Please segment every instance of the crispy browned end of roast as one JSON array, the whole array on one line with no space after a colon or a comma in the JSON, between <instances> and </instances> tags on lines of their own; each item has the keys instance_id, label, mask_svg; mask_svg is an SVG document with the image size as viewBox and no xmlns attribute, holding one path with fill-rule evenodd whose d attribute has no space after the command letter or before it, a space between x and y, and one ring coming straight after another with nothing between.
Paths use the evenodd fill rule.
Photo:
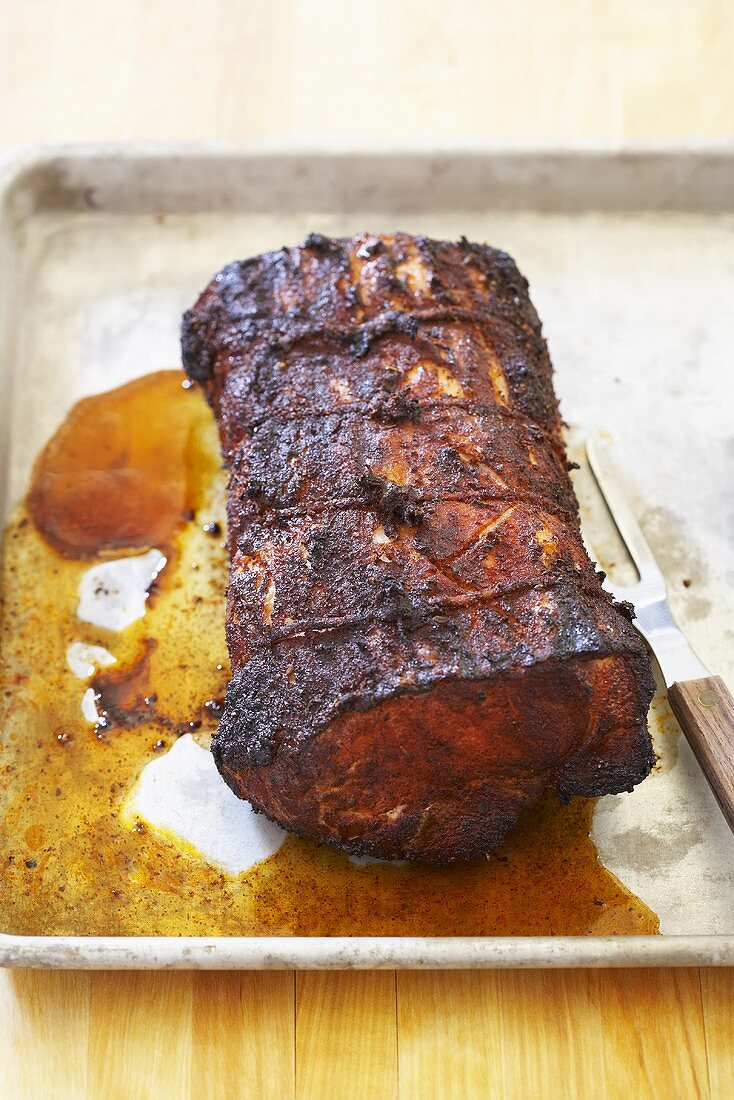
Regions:
<instances>
[{"instance_id":1,"label":"crispy browned end of roast","mask_svg":"<svg viewBox=\"0 0 734 1100\"><path fill-rule=\"evenodd\" d=\"M625 609L615 606L584 550L562 440L547 351L524 281L508 255L480 245L363 234L349 241L310 236L303 245L231 265L214 278L183 322L185 369L203 385L216 414L228 473L228 535L231 564L226 620L233 675L213 750L218 768L233 790L281 825L359 854L446 862L486 853L501 843L522 809L550 789L563 798L629 790L647 774L654 761L645 719L654 688L649 659Z\"/></svg>"}]
</instances>

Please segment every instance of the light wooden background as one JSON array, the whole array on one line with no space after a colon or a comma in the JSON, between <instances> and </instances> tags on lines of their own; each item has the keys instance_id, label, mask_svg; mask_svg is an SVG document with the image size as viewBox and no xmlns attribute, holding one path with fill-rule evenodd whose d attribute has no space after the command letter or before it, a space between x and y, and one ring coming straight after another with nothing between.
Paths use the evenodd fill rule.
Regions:
<instances>
[{"instance_id":1,"label":"light wooden background","mask_svg":"<svg viewBox=\"0 0 734 1100\"><path fill-rule=\"evenodd\" d=\"M505 139L734 137L734 4L722 0L254 0L0 0L0 149L37 140L226 138L245 146L252 142L435 144ZM0 1095L6 1100L246 1097L369 1100L453 1098L659 1098L734 1097L734 971L665 971L481 973L208 974L0 973Z\"/></svg>"}]
</instances>

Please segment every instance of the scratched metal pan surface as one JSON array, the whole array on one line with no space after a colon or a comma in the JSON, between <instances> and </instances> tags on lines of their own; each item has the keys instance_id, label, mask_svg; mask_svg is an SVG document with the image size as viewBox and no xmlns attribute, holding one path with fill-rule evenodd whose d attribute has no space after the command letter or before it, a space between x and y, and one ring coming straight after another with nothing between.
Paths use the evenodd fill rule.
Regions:
<instances>
[{"instance_id":1,"label":"scratched metal pan surface","mask_svg":"<svg viewBox=\"0 0 734 1100\"><path fill-rule=\"evenodd\" d=\"M75 400L147 372L178 364L178 317L213 272L232 258L295 242L311 230L332 234L396 228L454 238L464 234L510 250L528 278L549 342L565 419L572 424L571 457L580 457L580 429L604 429L612 437L627 491L668 579L674 611L701 657L715 671L734 683L734 504L730 426L734 395L734 147L526 149L398 153L241 152L213 145L178 147L132 145L57 147L22 150L0 168L0 320L3 516L24 491L32 459ZM145 938L33 937L0 934L0 964L8 966L130 968L522 967L734 964L734 842L662 696L656 697L651 720L660 765L633 794L607 797L596 808L594 837L604 864L660 916L660 937L354 938ZM631 580L622 550L584 467L576 478L588 544L601 564L615 564L621 584Z\"/></svg>"}]
</instances>

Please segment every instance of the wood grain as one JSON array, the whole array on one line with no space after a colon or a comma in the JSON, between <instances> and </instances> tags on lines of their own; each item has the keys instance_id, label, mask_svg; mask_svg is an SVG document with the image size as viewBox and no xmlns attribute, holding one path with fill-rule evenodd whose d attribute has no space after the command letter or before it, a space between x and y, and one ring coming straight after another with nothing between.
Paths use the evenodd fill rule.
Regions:
<instances>
[{"instance_id":1,"label":"wood grain","mask_svg":"<svg viewBox=\"0 0 734 1100\"><path fill-rule=\"evenodd\" d=\"M487 1096L505 1096L500 1087L504 1077L500 1002L498 986L502 976L475 971L439 972L417 972L397 972L397 992L399 1051L398 1071L401 1097L439 1096L448 1100L460 1100L471 1095L480 1081Z\"/></svg>"},{"instance_id":2,"label":"wood grain","mask_svg":"<svg viewBox=\"0 0 734 1100\"><path fill-rule=\"evenodd\" d=\"M194 974L193 979L192 1021L193 1027L191 1095L202 1100L218 1100L223 1097L250 1096L263 1100L282 1100L293 1096L295 1087L294 975L288 972L213 972Z\"/></svg>"},{"instance_id":3,"label":"wood grain","mask_svg":"<svg viewBox=\"0 0 734 1100\"><path fill-rule=\"evenodd\" d=\"M557 1095L562 1081L564 1097L605 1096L602 1027L599 1003L599 974L591 971L520 971L466 972L404 972L398 974L399 1071L402 1097L443 1095L451 1100L471 1096L480 1081L488 1094L514 1100Z\"/></svg>"},{"instance_id":4,"label":"wood grain","mask_svg":"<svg viewBox=\"0 0 734 1100\"><path fill-rule=\"evenodd\" d=\"M734 137L731 99L734 28L729 0L614 0L513 0L371 0L368 6L358 0L188 0L185 17L174 0L125 0L124 7L111 0L0 0L0 100L4 105L0 134L4 145L43 139L226 139L242 144L261 141L362 145L369 142L451 144L461 141L591 138Z\"/></svg>"},{"instance_id":5,"label":"wood grain","mask_svg":"<svg viewBox=\"0 0 734 1100\"><path fill-rule=\"evenodd\" d=\"M72 1100L89 1096L88 1081L90 1019L90 986L93 976L84 972L0 971L0 1019L2 1027L2 1042L0 1046L0 1097L30 1100L41 1097L51 1100Z\"/></svg>"},{"instance_id":6,"label":"wood grain","mask_svg":"<svg viewBox=\"0 0 734 1100\"><path fill-rule=\"evenodd\" d=\"M603 1100L709 1098L727 1100L734 1095L734 971L694 970L591 971L403 972L396 977L390 972L298 974L298 1011L294 1022L292 974L168 973L129 974L28 972L4 973L0 985L0 1011L5 1031L0 1066L0 1096L61 1100L154 1097L297 1097L441 1098L495 1096L508 1100L595 1096Z\"/></svg>"},{"instance_id":7,"label":"wood grain","mask_svg":"<svg viewBox=\"0 0 734 1100\"><path fill-rule=\"evenodd\" d=\"M519 1098L549 1094L550 1085L564 1081L569 1096L605 1096L605 1080L603 1054L603 1032L600 1008L600 974L592 971L542 972L516 971L497 975L503 1013L505 1084L508 1095ZM528 1027L529 1019L533 1021L532 1029Z\"/></svg>"},{"instance_id":8,"label":"wood grain","mask_svg":"<svg viewBox=\"0 0 734 1100\"><path fill-rule=\"evenodd\" d=\"M134 1096L147 1100L158 1100L162 1095L183 1096L191 1093L192 992L192 974L182 971L163 974L144 972L95 974L90 981L87 1088L89 1095L121 1100ZM156 1035L165 1028L165 1042L156 1041Z\"/></svg>"},{"instance_id":9,"label":"wood grain","mask_svg":"<svg viewBox=\"0 0 734 1100\"><path fill-rule=\"evenodd\" d=\"M377 1097L392 1100L397 1096L397 1049L395 973L385 971L332 973L304 972L296 976L296 1097L300 1100L373 1100Z\"/></svg>"},{"instance_id":10,"label":"wood grain","mask_svg":"<svg viewBox=\"0 0 734 1100\"><path fill-rule=\"evenodd\" d=\"M734 699L720 676L709 677L677 683L669 689L668 696L672 708L711 787L727 823L734 833Z\"/></svg>"},{"instance_id":11,"label":"wood grain","mask_svg":"<svg viewBox=\"0 0 734 1100\"><path fill-rule=\"evenodd\" d=\"M710 1093L699 972L693 968L672 970L620 970L607 972L600 984L600 1004L602 1015L606 1086L609 1100L626 1100L633 1095L636 1100L657 1100L663 1098L708 1097Z\"/></svg>"},{"instance_id":12,"label":"wood grain","mask_svg":"<svg viewBox=\"0 0 734 1100\"><path fill-rule=\"evenodd\" d=\"M711 1094L715 1098L728 1098L734 1096L734 969L702 969L700 975L706 1046Z\"/></svg>"},{"instance_id":13,"label":"wood grain","mask_svg":"<svg viewBox=\"0 0 734 1100\"><path fill-rule=\"evenodd\" d=\"M545 140L734 137L734 27L729 0L617 0L514 0L376 0L368 5L356 0L191 0L185 8L171 0L0 0L0 150L36 140L225 139L246 146L259 141L350 145ZM300 975L297 1036L293 975L0 973L0 1096L21 1100L94 1100L151 1095L178 1098L318 1095L358 1096L363 1072L375 1098L442 1098L645 1097L728 1100L734 1096L734 971L635 971L398 974L396 1019L394 975Z\"/></svg>"}]
</instances>

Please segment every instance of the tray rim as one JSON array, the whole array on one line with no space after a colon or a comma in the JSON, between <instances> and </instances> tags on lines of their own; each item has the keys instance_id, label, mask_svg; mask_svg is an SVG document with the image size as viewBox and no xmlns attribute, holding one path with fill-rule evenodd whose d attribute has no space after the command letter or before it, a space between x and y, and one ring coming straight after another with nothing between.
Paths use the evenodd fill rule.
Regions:
<instances>
[{"instance_id":1,"label":"tray rim","mask_svg":"<svg viewBox=\"0 0 734 1100\"><path fill-rule=\"evenodd\" d=\"M130 937L20 936L0 934L0 967L87 969L199 969L203 970L382 969L506 969L619 968L661 966L734 966L734 936L615 936L441 937Z\"/></svg>"},{"instance_id":2,"label":"tray rim","mask_svg":"<svg viewBox=\"0 0 734 1100\"><path fill-rule=\"evenodd\" d=\"M642 936L390 937L225 937L35 936L0 933L0 967L87 969L239 969L549 968L734 965L734 935ZM388 145L356 149L344 143L327 147L309 144L260 142L244 148L225 141L37 143L17 146L0 155L0 230L4 230L11 194L35 173L60 161L74 162L79 168L106 160L155 162L176 159L192 162L211 160L258 160L267 165L279 159L345 162L353 158L442 160L458 157L487 161L514 158L526 163L549 156L568 163L612 160L688 162L694 168L714 159L734 175L734 140L659 141L613 141L462 143L439 148L423 143L398 148ZM0 291L0 312L10 291ZM734 212L734 195L726 211Z\"/></svg>"},{"instance_id":3,"label":"tray rim","mask_svg":"<svg viewBox=\"0 0 734 1100\"><path fill-rule=\"evenodd\" d=\"M559 164L592 166L605 163L629 167L656 167L688 166L699 172L686 181L686 191L701 191L701 171L709 167L722 167L728 173L734 173L734 138L706 138L702 139L629 139L619 140L576 139L561 143L538 140L533 141L459 142L438 147L428 142L405 144L376 143L365 148L357 148L345 141L326 146L315 143L257 141L245 146L225 140L36 142L16 145L0 153L0 232L4 229L12 193L38 170L66 162L91 166L107 160L148 163L177 160L191 164L208 160L271 163L280 161L305 162L312 161L346 163L353 159L401 162L461 159L469 163L516 161L528 165L535 160L550 159ZM727 188L723 206L705 213L734 213L734 188ZM661 207L669 211L696 212L696 207L678 205ZM645 210L645 202L640 206L624 207L624 212ZM212 207L202 206L202 212Z\"/></svg>"}]
</instances>

